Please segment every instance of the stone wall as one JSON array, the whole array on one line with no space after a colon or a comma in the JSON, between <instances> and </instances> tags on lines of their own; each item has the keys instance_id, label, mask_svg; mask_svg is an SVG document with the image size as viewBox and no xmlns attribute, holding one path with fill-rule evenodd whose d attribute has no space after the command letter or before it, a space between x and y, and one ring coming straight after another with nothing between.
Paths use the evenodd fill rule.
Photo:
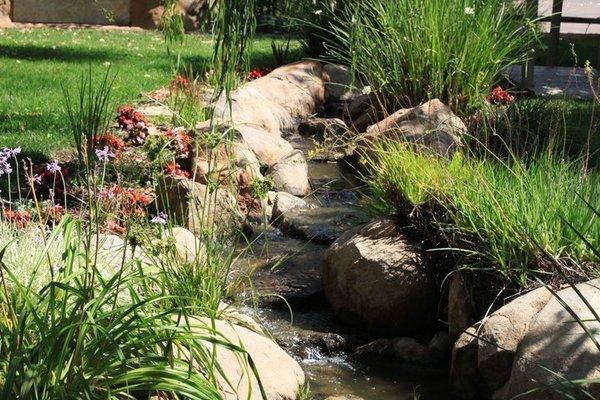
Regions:
<instances>
[{"instance_id":1,"label":"stone wall","mask_svg":"<svg viewBox=\"0 0 600 400\"><path fill-rule=\"evenodd\" d=\"M117 25L130 25L130 0L12 0L12 16L14 22L49 23L97 24L102 25L110 24ZM8 2L11 0L0 0L1 5L3 1Z\"/></svg>"}]
</instances>

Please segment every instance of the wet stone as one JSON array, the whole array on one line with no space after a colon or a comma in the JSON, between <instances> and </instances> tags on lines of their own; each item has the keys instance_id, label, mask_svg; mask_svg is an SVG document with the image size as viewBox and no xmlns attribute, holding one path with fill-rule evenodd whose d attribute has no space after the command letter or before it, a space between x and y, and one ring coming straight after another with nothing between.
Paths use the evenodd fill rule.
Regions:
<instances>
[{"instance_id":1,"label":"wet stone","mask_svg":"<svg viewBox=\"0 0 600 400\"><path fill-rule=\"evenodd\" d=\"M365 223L369 222L369 217L366 212L356 207L340 205L342 206L308 209L298 209L292 210L282 216L282 229L292 235L316 243L330 245L346 231L352 228Z\"/></svg>"},{"instance_id":2,"label":"wet stone","mask_svg":"<svg viewBox=\"0 0 600 400\"><path fill-rule=\"evenodd\" d=\"M283 236L279 231L272 229L262 232L260 239L254 241L252 254L247 255L252 258L241 259L238 263L237 268L248 272L252 277L252 286L243 292L242 297L251 298L261 307L274 306L285 307L289 304L305 306L324 298L321 273L322 262L326 247Z\"/></svg>"}]
</instances>

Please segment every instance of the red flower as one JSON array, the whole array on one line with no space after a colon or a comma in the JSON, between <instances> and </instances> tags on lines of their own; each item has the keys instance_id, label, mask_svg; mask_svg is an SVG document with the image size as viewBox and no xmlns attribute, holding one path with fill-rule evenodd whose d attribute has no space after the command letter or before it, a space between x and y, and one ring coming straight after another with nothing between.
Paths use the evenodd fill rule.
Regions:
<instances>
[{"instance_id":1,"label":"red flower","mask_svg":"<svg viewBox=\"0 0 600 400\"><path fill-rule=\"evenodd\" d=\"M171 82L169 86L169 89L173 92L177 91L190 92L192 88L192 84L188 78L182 75L177 75Z\"/></svg>"},{"instance_id":2,"label":"red flower","mask_svg":"<svg viewBox=\"0 0 600 400\"><path fill-rule=\"evenodd\" d=\"M255 80L264 76L271 72L273 70L266 68L253 68L248 74L246 79L250 81Z\"/></svg>"},{"instance_id":3,"label":"red flower","mask_svg":"<svg viewBox=\"0 0 600 400\"><path fill-rule=\"evenodd\" d=\"M192 137L186 133L183 128L169 128L166 133L166 137L170 140L172 140L176 147L179 156L186 157L188 156L191 144L192 144Z\"/></svg>"},{"instance_id":4,"label":"red flower","mask_svg":"<svg viewBox=\"0 0 600 400\"><path fill-rule=\"evenodd\" d=\"M93 137L94 147L102 149L106 146L111 151L118 157L122 151L125 146L124 141L115 135L107 131L105 134L99 135Z\"/></svg>"},{"instance_id":5,"label":"red flower","mask_svg":"<svg viewBox=\"0 0 600 400\"><path fill-rule=\"evenodd\" d=\"M31 218L31 212L24 210L23 211L17 210L11 210L7 208L3 208L2 211L3 218L6 222L15 224L18 229L22 229L30 222Z\"/></svg>"},{"instance_id":6,"label":"red flower","mask_svg":"<svg viewBox=\"0 0 600 400\"><path fill-rule=\"evenodd\" d=\"M164 166L164 173L167 175L174 175L179 177L190 178L190 173L186 171L181 169L180 165L175 163L170 163Z\"/></svg>"},{"instance_id":7,"label":"red flower","mask_svg":"<svg viewBox=\"0 0 600 400\"><path fill-rule=\"evenodd\" d=\"M105 228L108 232L122 235L123 234L125 233L126 229L117 223L113 221L107 221L105 224Z\"/></svg>"},{"instance_id":8,"label":"red flower","mask_svg":"<svg viewBox=\"0 0 600 400\"><path fill-rule=\"evenodd\" d=\"M511 95L506 91L499 86L496 86L486 98L488 102L492 104L499 105L508 105L514 101L514 96Z\"/></svg>"},{"instance_id":9,"label":"red flower","mask_svg":"<svg viewBox=\"0 0 600 400\"><path fill-rule=\"evenodd\" d=\"M135 144L139 145L143 144L148 133L146 117L141 112L137 111L132 107L127 105L118 107L118 112L117 121L119 128L125 132L125 139L130 140Z\"/></svg>"},{"instance_id":10,"label":"red flower","mask_svg":"<svg viewBox=\"0 0 600 400\"><path fill-rule=\"evenodd\" d=\"M43 211L43 216L49 221L51 221L55 223L59 222L65 214L66 212L63 206L59 204L54 204L56 205L46 205L46 206Z\"/></svg>"}]
</instances>

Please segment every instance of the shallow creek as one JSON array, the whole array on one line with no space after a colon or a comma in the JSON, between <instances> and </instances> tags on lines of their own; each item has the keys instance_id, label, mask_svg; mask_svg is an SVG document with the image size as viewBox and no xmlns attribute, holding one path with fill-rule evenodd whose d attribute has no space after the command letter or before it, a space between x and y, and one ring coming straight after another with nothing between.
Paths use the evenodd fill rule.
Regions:
<instances>
[{"instance_id":1,"label":"shallow creek","mask_svg":"<svg viewBox=\"0 0 600 400\"><path fill-rule=\"evenodd\" d=\"M256 318L273 339L299 361L305 371L312 392L317 400L321 400L329 396L353 395L369 400L449 399L445 371L432 374L408 368L400 369L393 365L368 365L352 360L348 351L377 338L368 333L341 323L335 319L322 292L320 269L323 254L327 247L326 243L299 236L297 232L282 231L278 228L269 228L265 231L256 233L251 253L243 258L256 267L252 289L242 294L240 299L255 305L242 310ZM340 216L337 220L345 229L344 223L358 223L363 214L354 215L360 196L355 179L344 174L337 163L310 161L309 166L310 181L315 191L307 200L312 204L311 221L324 225L316 230L327 230L332 214ZM310 139L296 137L288 139L294 146L306 152L312 146ZM278 295L287 298L285 303Z\"/></svg>"}]
</instances>

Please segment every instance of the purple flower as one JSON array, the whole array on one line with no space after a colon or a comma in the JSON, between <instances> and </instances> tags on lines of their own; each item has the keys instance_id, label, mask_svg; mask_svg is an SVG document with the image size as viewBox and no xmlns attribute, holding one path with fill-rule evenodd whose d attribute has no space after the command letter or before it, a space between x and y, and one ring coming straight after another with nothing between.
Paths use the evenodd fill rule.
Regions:
<instances>
[{"instance_id":1,"label":"purple flower","mask_svg":"<svg viewBox=\"0 0 600 400\"><path fill-rule=\"evenodd\" d=\"M31 178L28 177L29 182L31 185L31 183L40 185L42 181L41 178L42 177L38 174L36 174Z\"/></svg>"},{"instance_id":2,"label":"purple flower","mask_svg":"<svg viewBox=\"0 0 600 400\"><path fill-rule=\"evenodd\" d=\"M95 151L96 155L100 161L105 162L105 163L116 157L116 155L108 148L109 147L105 145L103 149L96 149Z\"/></svg>"},{"instance_id":3,"label":"purple flower","mask_svg":"<svg viewBox=\"0 0 600 400\"><path fill-rule=\"evenodd\" d=\"M168 216L163 212L160 212L160 213L152 218L150 222L154 224L165 225L166 225Z\"/></svg>"},{"instance_id":4,"label":"purple flower","mask_svg":"<svg viewBox=\"0 0 600 400\"><path fill-rule=\"evenodd\" d=\"M13 157L21 153L21 148L19 147L13 148L15 149L7 148L5 147L2 151L3 154L5 158Z\"/></svg>"},{"instance_id":5,"label":"purple flower","mask_svg":"<svg viewBox=\"0 0 600 400\"><path fill-rule=\"evenodd\" d=\"M5 174L9 175L8 174L12 173L12 168L10 164L8 163L7 159L0 158L0 176L4 175Z\"/></svg>"},{"instance_id":6,"label":"purple flower","mask_svg":"<svg viewBox=\"0 0 600 400\"><path fill-rule=\"evenodd\" d=\"M18 154L19 151L20 153L20 149L19 148L17 153L15 153L15 150L8 148L3 148L0 152L0 176L12 173L12 167L11 167L9 158L15 154Z\"/></svg>"},{"instance_id":7,"label":"purple flower","mask_svg":"<svg viewBox=\"0 0 600 400\"><path fill-rule=\"evenodd\" d=\"M47 163L46 168L47 171L54 174L61 171L61 168L58 162L59 161L54 160L53 162L49 163Z\"/></svg>"}]
</instances>

